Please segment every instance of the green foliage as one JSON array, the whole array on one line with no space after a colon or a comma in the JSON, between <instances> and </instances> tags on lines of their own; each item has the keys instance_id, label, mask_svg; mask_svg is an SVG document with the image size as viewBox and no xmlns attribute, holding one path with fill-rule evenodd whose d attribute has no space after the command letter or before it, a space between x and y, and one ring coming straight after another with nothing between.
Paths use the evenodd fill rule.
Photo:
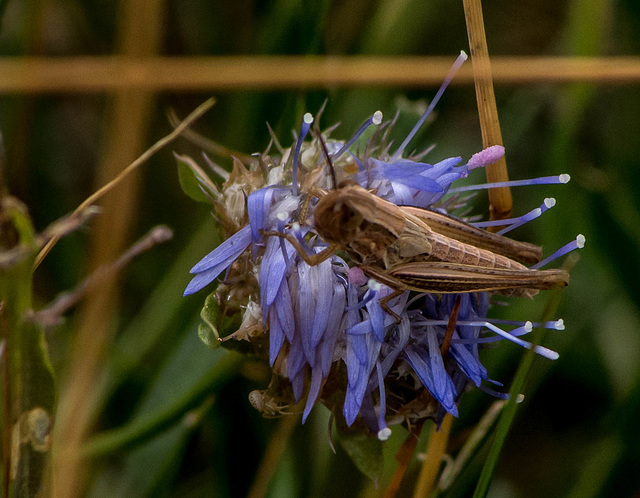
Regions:
<instances>
[{"instance_id":1,"label":"green foliage","mask_svg":"<svg viewBox=\"0 0 640 498\"><path fill-rule=\"evenodd\" d=\"M51 447L51 431L55 414L56 384L43 327L28 318L33 308L32 285L33 264L39 248L35 232L25 206L14 198L4 198L0 210L0 246L0 336L3 341L3 361L8 362L3 385L6 390L4 400L10 402L9 406L3 403L4 419L12 422L11 458L13 465L11 486L16 496L33 496L46 486L45 479Z\"/></svg>"},{"instance_id":2,"label":"green foliage","mask_svg":"<svg viewBox=\"0 0 640 498\"><path fill-rule=\"evenodd\" d=\"M359 428L348 428L341 416L336 416L336 428L339 442L350 457L357 468L370 479L376 483L378 482L384 468L383 453L383 443L379 439L364 432Z\"/></svg>"},{"instance_id":3,"label":"green foliage","mask_svg":"<svg viewBox=\"0 0 640 498\"><path fill-rule=\"evenodd\" d=\"M212 349L218 348L221 344L219 340L220 339L220 335L218 331L218 324L220 320L220 309L215 292L211 292L205 300L205 303L200 313L200 317L204 323L198 324L198 336L203 343L208 347Z\"/></svg>"},{"instance_id":4,"label":"green foliage","mask_svg":"<svg viewBox=\"0 0 640 498\"><path fill-rule=\"evenodd\" d=\"M186 194L195 201L208 203L213 195L211 181L205 176L201 170L190 157L174 154L178 167L178 172L180 185L185 194ZM209 192L209 197L204 193Z\"/></svg>"}]
</instances>

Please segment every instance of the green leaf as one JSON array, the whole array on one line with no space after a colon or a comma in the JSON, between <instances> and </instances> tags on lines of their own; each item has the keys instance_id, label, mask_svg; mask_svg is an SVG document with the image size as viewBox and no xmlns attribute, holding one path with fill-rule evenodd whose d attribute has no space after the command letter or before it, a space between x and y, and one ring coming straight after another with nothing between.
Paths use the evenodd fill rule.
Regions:
<instances>
[{"instance_id":1,"label":"green leaf","mask_svg":"<svg viewBox=\"0 0 640 498\"><path fill-rule=\"evenodd\" d=\"M205 298L205 303L200 313L200 316L204 323L198 326L198 336L203 343L209 348L214 349L220 346L220 335L218 329L218 324L220 320L220 308L217 297L214 291Z\"/></svg>"},{"instance_id":2,"label":"green leaf","mask_svg":"<svg viewBox=\"0 0 640 498\"><path fill-rule=\"evenodd\" d=\"M374 482L378 481L382 473L384 467L383 452L383 443L376 437L361 429L347 427L342 416L336 416L336 427L340 444L360 471Z\"/></svg>"},{"instance_id":3,"label":"green leaf","mask_svg":"<svg viewBox=\"0 0 640 498\"><path fill-rule=\"evenodd\" d=\"M216 196L218 192L216 187L211 181L190 157L184 156L174 153L178 168L179 183L184 193L194 200L198 202L210 203L211 201L207 194L210 196Z\"/></svg>"}]
</instances>

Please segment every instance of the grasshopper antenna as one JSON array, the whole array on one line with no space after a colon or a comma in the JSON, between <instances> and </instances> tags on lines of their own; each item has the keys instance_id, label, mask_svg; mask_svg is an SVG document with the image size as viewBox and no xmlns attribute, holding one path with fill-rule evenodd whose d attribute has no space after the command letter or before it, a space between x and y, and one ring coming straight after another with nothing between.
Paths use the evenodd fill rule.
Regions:
<instances>
[{"instance_id":1,"label":"grasshopper antenna","mask_svg":"<svg viewBox=\"0 0 640 498\"><path fill-rule=\"evenodd\" d=\"M337 178L335 173L335 169L331 158L328 152L326 144L319 129L314 129L314 133L316 134L319 141L321 145L322 150L329 167L330 174L332 179L333 187L332 189L335 190L337 189Z\"/></svg>"}]
</instances>

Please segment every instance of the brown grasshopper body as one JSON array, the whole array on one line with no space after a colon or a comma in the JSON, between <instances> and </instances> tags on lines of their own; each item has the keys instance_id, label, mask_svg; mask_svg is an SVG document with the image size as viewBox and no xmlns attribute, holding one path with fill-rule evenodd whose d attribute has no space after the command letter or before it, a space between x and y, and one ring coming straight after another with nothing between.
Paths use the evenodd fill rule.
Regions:
<instances>
[{"instance_id":1,"label":"brown grasshopper body","mask_svg":"<svg viewBox=\"0 0 640 498\"><path fill-rule=\"evenodd\" d=\"M534 295L536 290L562 287L568 284L568 273L563 270L530 270L518 261L532 263L540 260L541 251L539 247L486 232L454 218L429 210L412 207L401 207L376 196L356 184L349 184L328 193L320 198L314 212L316 230L325 240L343 248L366 274L398 290L405 289L441 293L484 291L503 292L510 295Z\"/></svg>"},{"instance_id":2,"label":"brown grasshopper body","mask_svg":"<svg viewBox=\"0 0 640 498\"><path fill-rule=\"evenodd\" d=\"M419 218L429 225L433 231L453 239L462 240L467 244L499 254L524 264L533 264L539 262L542 256L542 251L539 246L529 243L515 241L506 237L498 235L476 227L458 219L433 210L408 206L399 206L403 211Z\"/></svg>"},{"instance_id":3,"label":"brown grasshopper body","mask_svg":"<svg viewBox=\"0 0 640 498\"><path fill-rule=\"evenodd\" d=\"M454 218L426 209L398 206L375 195L355 183L347 183L328 193L315 191L308 195L320 198L314 210L315 229L330 246L321 252L312 256L305 251L293 236L271 232L267 234L287 237L308 264L317 264L331 256L338 249L344 249L366 275L394 289L394 293L384 302L406 290L437 293L488 292L531 297L541 290L565 287L570 277L564 269L532 270L522 264L540 261L541 249L536 245L519 242L481 230Z\"/></svg>"}]
</instances>

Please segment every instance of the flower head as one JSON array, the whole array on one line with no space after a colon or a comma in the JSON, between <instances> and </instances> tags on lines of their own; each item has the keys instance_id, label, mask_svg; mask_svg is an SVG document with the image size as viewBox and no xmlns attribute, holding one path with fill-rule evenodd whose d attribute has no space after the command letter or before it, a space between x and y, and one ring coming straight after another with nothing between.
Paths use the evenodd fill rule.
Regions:
<instances>
[{"instance_id":1,"label":"flower head","mask_svg":"<svg viewBox=\"0 0 640 498\"><path fill-rule=\"evenodd\" d=\"M485 385L492 382L478 355L483 343L506 339L525 347L535 347L520 337L532 329L531 321L500 322L487 318L490 296L485 292L414 293L394 286L393 279L371 279L371 268L357 266L351 252L337 250L315 228L314 215L319 193L350 179L381 198L396 205L436 209L445 213L455 181L503 157L504 149L498 145L481 151L464 164L460 157L451 157L431 164L422 161L423 154L402 158L406 140L395 154L389 155L388 133L374 135L374 140L352 152L352 145L368 126L383 126L381 112L374 113L348 142L336 141L317 133L306 139L313 118L306 113L297 141L277 158L264 153L254 165L238 166L220 194L246 186L246 209L217 200L214 207L222 219L242 220L224 242L192 268L193 277L184 294L196 293L225 273L220 303L235 303L232 312L244 309L243 330L246 323L259 332L237 335L258 342L269 339L264 355L277 379L264 396L282 401L284 407L302 403L304 420L318 400L343 415L347 425L357 424L384 439L390 434L389 425L432 418L439 422L447 412L457 417L459 396L471 385L503 397ZM536 352L551 359L558 356L546 348L535 346ZM520 226L523 218L501 221L502 225ZM388 269L383 262L375 262L381 277ZM535 325L558 329L559 321ZM270 413L287 411L270 408Z\"/></svg>"}]
</instances>

